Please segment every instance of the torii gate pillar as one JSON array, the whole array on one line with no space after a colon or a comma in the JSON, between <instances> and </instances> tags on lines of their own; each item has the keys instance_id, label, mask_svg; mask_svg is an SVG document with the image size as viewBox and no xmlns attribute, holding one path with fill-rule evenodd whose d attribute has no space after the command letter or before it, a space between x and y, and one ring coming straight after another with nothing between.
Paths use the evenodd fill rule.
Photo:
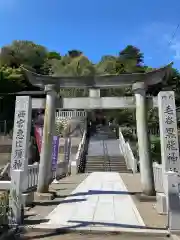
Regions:
<instances>
[{"instance_id":1,"label":"torii gate pillar","mask_svg":"<svg viewBox=\"0 0 180 240\"><path fill-rule=\"evenodd\" d=\"M152 164L150 154L150 144L148 130L147 115L147 111L146 107L147 103L146 94L146 87L144 82L138 82L133 84L132 88L135 94L136 104L136 124L137 128L138 146L139 155L140 163L140 170L142 189L143 193L149 195L153 195L154 191L154 182Z\"/></svg>"},{"instance_id":2,"label":"torii gate pillar","mask_svg":"<svg viewBox=\"0 0 180 240\"><path fill-rule=\"evenodd\" d=\"M39 170L38 183L37 192L40 193L48 193L49 187L49 183L51 176L51 163L52 147L53 135L54 131L51 129L55 130L55 120L56 100L56 92L54 86L55 85L45 85L45 90L47 94L46 97L46 105L45 109L44 126L43 131L42 146L40 159Z\"/></svg>"},{"instance_id":3,"label":"torii gate pillar","mask_svg":"<svg viewBox=\"0 0 180 240\"><path fill-rule=\"evenodd\" d=\"M100 98L100 89L89 89L89 97L96 98Z\"/></svg>"}]
</instances>

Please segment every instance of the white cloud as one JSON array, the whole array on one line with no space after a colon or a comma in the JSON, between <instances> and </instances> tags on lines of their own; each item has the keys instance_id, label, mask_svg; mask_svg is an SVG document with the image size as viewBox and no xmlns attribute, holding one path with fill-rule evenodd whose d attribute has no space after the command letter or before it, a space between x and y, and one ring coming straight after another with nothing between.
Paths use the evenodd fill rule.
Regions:
<instances>
[{"instance_id":1,"label":"white cloud","mask_svg":"<svg viewBox=\"0 0 180 240\"><path fill-rule=\"evenodd\" d=\"M180 39L179 38L175 38L177 39L174 39L170 45L170 48L174 54L173 55L174 59L176 60L180 60Z\"/></svg>"}]
</instances>

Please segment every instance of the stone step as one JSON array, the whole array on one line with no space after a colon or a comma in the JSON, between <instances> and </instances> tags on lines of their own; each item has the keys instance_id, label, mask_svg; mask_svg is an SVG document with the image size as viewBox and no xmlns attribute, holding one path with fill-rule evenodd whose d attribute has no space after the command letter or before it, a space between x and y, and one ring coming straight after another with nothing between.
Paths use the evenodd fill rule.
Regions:
<instances>
[{"instance_id":1,"label":"stone step","mask_svg":"<svg viewBox=\"0 0 180 240\"><path fill-rule=\"evenodd\" d=\"M127 173L131 173L133 172L126 169L112 169L107 167L105 168L94 169L92 168L86 169L85 172L102 172L107 171L112 172Z\"/></svg>"},{"instance_id":2,"label":"stone step","mask_svg":"<svg viewBox=\"0 0 180 240\"><path fill-rule=\"evenodd\" d=\"M108 161L112 163L126 163L124 159L119 159L115 160L109 159Z\"/></svg>"},{"instance_id":3,"label":"stone step","mask_svg":"<svg viewBox=\"0 0 180 240\"><path fill-rule=\"evenodd\" d=\"M86 164L86 165L91 164L96 164L94 165L101 164L108 163L112 165L125 165L127 164L123 161L119 161L115 162L113 161L109 161L105 159L104 160L92 161L88 161L87 159Z\"/></svg>"},{"instance_id":4,"label":"stone step","mask_svg":"<svg viewBox=\"0 0 180 240\"><path fill-rule=\"evenodd\" d=\"M92 161L87 160L86 163L86 164L90 163L94 164L107 162L111 164L118 164L116 165L121 164L127 165L126 164L124 161L115 161L117 162L107 160L105 159L102 160Z\"/></svg>"},{"instance_id":5,"label":"stone step","mask_svg":"<svg viewBox=\"0 0 180 240\"><path fill-rule=\"evenodd\" d=\"M88 155L87 154L87 158L91 159L95 159L102 158L100 159L104 158L104 154L103 156L101 155L94 156Z\"/></svg>"},{"instance_id":6,"label":"stone step","mask_svg":"<svg viewBox=\"0 0 180 240\"><path fill-rule=\"evenodd\" d=\"M125 173L131 173L131 171L127 170L122 170L112 169L106 168L108 169L89 169L85 171L85 173L100 172L104 172L108 171L112 172Z\"/></svg>"},{"instance_id":7,"label":"stone step","mask_svg":"<svg viewBox=\"0 0 180 240\"><path fill-rule=\"evenodd\" d=\"M96 163L94 164L99 163L103 163L107 160L104 159L95 161L89 161L87 158L86 163L94 163L92 164Z\"/></svg>"},{"instance_id":8,"label":"stone step","mask_svg":"<svg viewBox=\"0 0 180 240\"><path fill-rule=\"evenodd\" d=\"M114 166L107 164L102 164L104 165L100 164L102 165L89 165L85 167L88 168L103 168L105 166L110 166L112 168L116 168L123 169L121 168L126 169L128 168L124 165L122 166L115 166L114 164Z\"/></svg>"},{"instance_id":9,"label":"stone step","mask_svg":"<svg viewBox=\"0 0 180 240\"><path fill-rule=\"evenodd\" d=\"M106 166L113 168L122 169L127 169L127 167L125 166L113 166L106 164L104 165L98 165L86 166L86 169L93 168L104 168Z\"/></svg>"},{"instance_id":10,"label":"stone step","mask_svg":"<svg viewBox=\"0 0 180 240\"><path fill-rule=\"evenodd\" d=\"M106 163L102 164L86 164L86 170L92 169L95 170L103 169L103 168L107 167L113 170L113 169L119 171L125 171L127 170L127 166L125 164L121 165L117 165L113 164L113 165L111 164Z\"/></svg>"},{"instance_id":11,"label":"stone step","mask_svg":"<svg viewBox=\"0 0 180 240\"><path fill-rule=\"evenodd\" d=\"M94 162L96 163L86 162L86 166L89 166L94 165L94 166L106 164L110 164L112 166L126 166L126 164L124 163L118 163L104 162L96 162L98 163Z\"/></svg>"},{"instance_id":12,"label":"stone step","mask_svg":"<svg viewBox=\"0 0 180 240\"><path fill-rule=\"evenodd\" d=\"M98 161L94 162L86 161L86 165L98 165L99 163L99 165L107 163L113 165L121 166L124 165L126 166L126 163L122 162L112 162L108 161L104 160L106 161Z\"/></svg>"},{"instance_id":13,"label":"stone step","mask_svg":"<svg viewBox=\"0 0 180 240\"><path fill-rule=\"evenodd\" d=\"M87 160L92 161L90 162L102 161L106 159L105 157L101 158L91 158L87 157Z\"/></svg>"},{"instance_id":14,"label":"stone step","mask_svg":"<svg viewBox=\"0 0 180 240\"><path fill-rule=\"evenodd\" d=\"M109 158L107 159L110 161L117 162L121 161L125 161L124 158L124 157L113 158L109 157L94 157L89 156L91 157L87 156L87 159L90 161L96 161L100 159L101 160Z\"/></svg>"},{"instance_id":15,"label":"stone step","mask_svg":"<svg viewBox=\"0 0 180 240\"><path fill-rule=\"evenodd\" d=\"M85 169L88 170L97 170L95 171L99 170L103 169L101 170L105 169L105 166L100 166L102 167L90 167Z\"/></svg>"},{"instance_id":16,"label":"stone step","mask_svg":"<svg viewBox=\"0 0 180 240\"><path fill-rule=\"evenodd\" d=\"M123 170L127 171L128 170L127 167L114 167L110 166L110 169L118 170L119 171L123 171Z\"/></svg>"},{"instance_id":17,"label":"stone step","mask_svg":"<svg viewBox=\"0 0 180 240\"><path fill-rule=\"evenodd\" d=\"M86 165L86 168L93 167L95 168L96 167L111 166L113 168L117 167L118 168L127 168L127 166L125 165L113 165L106 163L104 164L90 164Z\"/></svg>"},{"instance_id":18,"label":"stone step","mask_svg":"<svg viewBox=\"0 0 180 240\"><path fill-rule=\"evenodd\" d=\"M110 166L112 168L116 168L123 169L121 168L126 169L127 169L127 166L125 165L107 165Z\"/></svg>"}]
</instances>

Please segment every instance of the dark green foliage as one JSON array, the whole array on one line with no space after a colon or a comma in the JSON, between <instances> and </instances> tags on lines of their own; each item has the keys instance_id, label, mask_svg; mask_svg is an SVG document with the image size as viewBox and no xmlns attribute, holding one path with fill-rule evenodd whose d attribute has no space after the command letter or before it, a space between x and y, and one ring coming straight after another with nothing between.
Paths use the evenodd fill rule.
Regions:
<instances>
[{"instance_id":1,"label":"dark green foliage","mask_svg":"<svg viewBox=\"0 0 180 240\"><path fill-rule=\"evenodd\" d=\"M34 90L34 87L30 85L20 67L22 65L32 71L42 74L60 76L90 76L97 75L129 73L142 72L147 72L152 70L152 68L144 65L144 55L136 46L129 45L119 52L118 56L108 55L102 56L101 60L96 64L93 63L79 50L74 49L67 52L64 56L55 51L48 51L46 47L37 44L31 41L23 41L17 40L12 42L12 44L2 47L0 54L0 93L16 92L26 90ZM180 73L175 69L172 70L172 75L163 81L163 83L148 89L148 93L156 96L158 92L163 89L167 89L174 90L176 95L177 104L179 107L180 101ZM135 126L135 111L128 109L123 110L105 111L108 118L115 118L117 123L126 126ZM14 109L14 98L10 97L6 98L0 95L0 105L1 119L12 118L13 113L10 109ZM106 89L101 91L101 96L132 96L133 94L131 88L114 89ZM72 89L60 89L59 95L67 97L75 97L88 96L88 90ZM158 118L157 111L150 109L148 115L149 126L152 127L158 126Z\"/></svg>"},{"instance_id":2,"label":"dark green foliage","mask_svg":"<svg viewBox=\"0 0 180 240\"><path fill-rule=\"evenodd\" d=\"M160 138L155 136L151 136L151 154L152 160L157 162L160 163L161 163L161 151Z\"/></svg>"}]
</instances>

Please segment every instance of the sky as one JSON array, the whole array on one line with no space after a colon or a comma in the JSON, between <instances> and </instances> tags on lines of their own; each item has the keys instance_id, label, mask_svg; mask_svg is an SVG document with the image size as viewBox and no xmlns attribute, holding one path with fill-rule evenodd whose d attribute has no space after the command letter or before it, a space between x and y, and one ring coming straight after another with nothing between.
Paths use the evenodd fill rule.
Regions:
<instances>
[{"instance_id":1,"label":"sky","mask_svg":"<svg viewBox=\"0 0 180 240\"><path fill-rule=\"evenodd\" d=\"M1 31L0 38L0 47L10 44L14 40L31 40L38 44L46 46L48 50L60 52L63 55L69 50L75 49L80 50L91 60L95 63L99 61L103 55L115 55L128 45L133 45L139 48L144 54L144 60L145 64L153 67L159 67L167 64L172 61L174 62L174 67L180 69L180 25L178 29L180 22L180 0L135 0L109 0L16 0L0 0L0 27Z\"/></svg>"}]
</instances>

